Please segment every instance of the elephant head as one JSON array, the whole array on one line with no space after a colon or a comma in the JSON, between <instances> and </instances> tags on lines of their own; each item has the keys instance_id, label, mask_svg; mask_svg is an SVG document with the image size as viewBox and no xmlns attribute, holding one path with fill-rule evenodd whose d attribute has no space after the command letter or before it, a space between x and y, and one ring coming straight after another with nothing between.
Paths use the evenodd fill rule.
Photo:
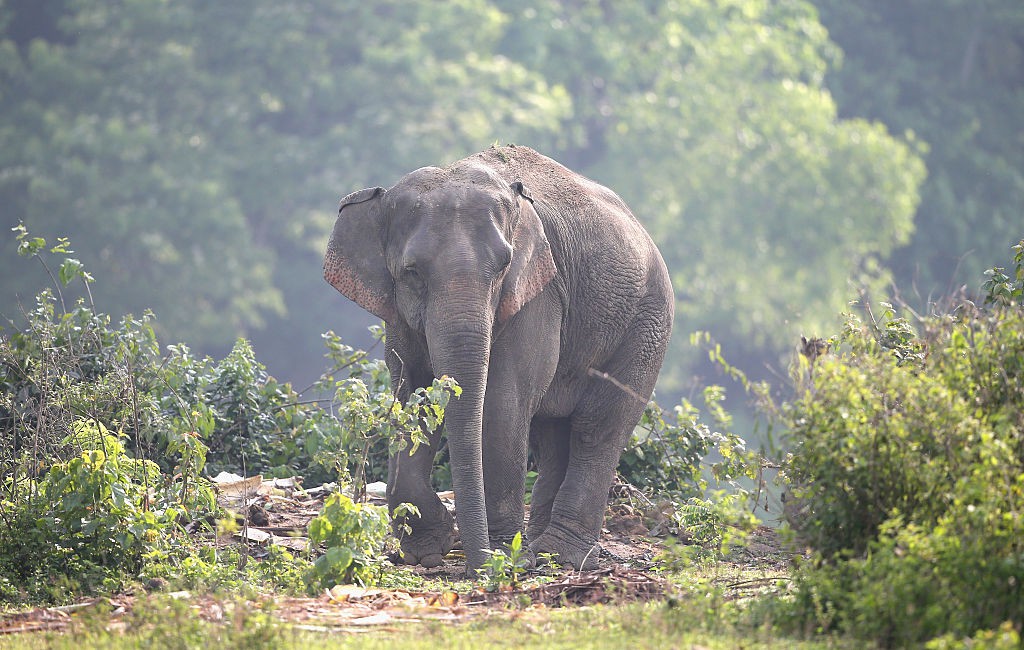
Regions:
<instances>
[{"instance_id":1,"label":"elephant head","mask_svg":"<svg viewBox=\"0 0 1024 650\"><path fill-rule=\"evenodd\" d=\"M519 182L510 183L485 167L468 166L457 169L423 168L408 175L390 189L374 188L361 190L343 198L325 258L324 277L338 291L390 325L402 324L423 340L433 376L451 375L462 387L462 397L449 403L445 423L451 459L453 486L457 496L457 517L469 568L477 568L485 561L488 538L482 464L482 418L492 332L510 319L554 278L556 269L545 232L527 189Z\"/></svg>"}]
</instances>

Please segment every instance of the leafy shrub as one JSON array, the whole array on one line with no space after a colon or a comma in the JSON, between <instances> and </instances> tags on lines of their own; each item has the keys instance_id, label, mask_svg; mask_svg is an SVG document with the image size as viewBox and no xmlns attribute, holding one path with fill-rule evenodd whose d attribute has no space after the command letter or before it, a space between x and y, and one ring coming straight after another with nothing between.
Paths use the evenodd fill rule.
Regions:
<instances>
[{"instance_id":1,"label":"leafy shrub","mask_svg":"<svg viewBox=\"0 0 1024 650\"><path fill-rule=\"evenodd\" d=\"M1019 310L988 313L975 312L947 322L945 332L927 347L927 359L916 365L901 364L901 358L876 344L870 329L851 316L841 342L849 345L848 351L818 361L813 384L786 410L794 447L786 468L797 501L810 515L791 522L805 540L828 555L847 549L860 554L877 535L880 525L896 511L909 522L931 525L970 494L969 504L979 497L967 481L991 464L1010 474L1021 465L1024 437L1020 408L1024 407L1024 317ZM1000 485L1007 480L994 475Z\"/></svg>"},{"instance_id":2,"label":"leafy shrub","mask_svg":"<svg viewBox=\"0 0 1024 650\"><path fill-rule=\"evenodd\" d=\"M618 471L621 477L631 484L654 493L670 493L683 497L700 494L706 482L703 475L701 463L722 437L700 421L697 409L685 399L671 414L665 412L654 402L649 403L620 458Z\"/></svg>"},{"instance_id":3,"label":"leafy shrub","mask_svg":"<svg viewBox=\"0 0 1024 650\"><path fill-rule=\"evenodd\" d=\"M485 583L484 590L491 592L497 592L503 589L517 590L523 575L527 572L526 565L528 558L528 548L524 548L522 534L517 532L505 549L487 550L488 558L477 571L479 578Z\"/></svg>"},{"instance_id":4,"label":"leafy shrub","mask_svg":"<svg viewBox=\"0 0 1024 650\"><path fill-rule=\"evenodd\" d=\"M791 526L818 553L797 572L796 616L810 628L838 628L885 645L908 645L946 634L969 636L978 630L994 630L1007 620L1019 628L1024 622L1024 421L1024 311L1018 301L1024 276L1024 241L1016 247L1016 282L1000 272L987 284L989 311L964 301L950 314L920 319L921 336L887 305L880 321L848 318L843 334L831 340L832 353L819 358L807 371L798 397L781 409L793 446L784 468L795 500L788 510Z\"/></svg>"},{"instance_id":5,"label":"leafy shrub","mask_svg":"<svg viewBox=\"0 0 1024 650\"><path fill-rule=\"evenodd\" d=\"M335 585L354 582L365 586L376 582L378 573L384 560L382 552L390 527L386 507L354 502L348 497L338 492L327 497L320 515L311 520L308 527L310 544L323 544L327 549L314 563L309 579L310 587L331 587Z\"/></svg>"},{"instance_id":6,"label":"leafy shrub","mask_svg":"<svg viewBox=\"0 0 1024 650\"><path fill-rule=\"evenodd\" d=\"M179 451L189 456L177 469L190 476L200 473L206 448L200 443L178 443L167 460L139 448L147 439L170 436L169 429L175 428L175 435L186 436L195 428L180 426L159 409L158 398L166 388L166 377L160 374L163 364L149 314L138 320L128 315L114 328L110 317L95 310L89 288L93 280L78 261L67 257L59 264L59 281L36 297L36 307L24 314L25 323L20 328L11 321L12 334L0 336L0 429L6 434L0 438L0 474L14 486L21 477L32 477L41 473L50 462L71 460L82 450L82 438L73 435L84 422L112 432L127 452L155 457L169 464L179 459ZM18 226L19 253L37 259L50 272L43 255L47 252L45 240L29 237L23 226ZM79 296L70 309L64 294L70 282L80 279L89 299ZM62 240L48 251L52 254L70 254L68 241Z\"/></svg>"},{"instance_id":7,"label":"leafy shrub","mask_svg":"<svg viewBox=\"0 0 1024 650\"><path fill-rule=\"evenodd\" d=\"M0 336L0 432L0 474L7 476L18 474L32 475L53 459L70 459L80 451L67 442L75 423L84 420L106 423L109 427L126 435L134 434L150 424L138 383L128 368L152 364L157 357L157 345L148 317L137 320L127 316L116 328L111 328L109 316L99 314L81 302L70 312L56 310L58 298L48 289L37 297L36 308L26 314L27 325L8 336Z\"/></svg>"},{"instance_id":8,"label":"leafy shrub","mask_svg":"<svg viewBox=\"0 0 1024 650\"><path fill-rule=\"evenodd\" d=\"M304 401L296 391L268 375L264 366L256 360L254 352L248 342L240 339L229 354L219 362L206 358L198 359L183 345L168 346L169 353L148 381L161 416L171 425L148 431L145 441L151 449L177 451L183 439L181 432L194 432L209 448L206 464L210 473L225 471L249 475L260 473L276 477L302 476L310 486L339 478L338 468L318 463L316 456L324 440L334 440L341 436L337 420L314 401Z\"/></svg>"},{"instance_id":9,"label":"leafy shrub","mask_svg":"<svg viewBox=\"0 0 1024 650\"><path fill-rule=\"evenodd\" d=\"M237 546L216 547L186 536L177 536L174 544L164 543L148 552L139 579L152 588L165 588L198 590L206 592L218 592L259 589L272 590L277 593L300 595L306 592L308 574L311 564L304 555L296 555L281 546L271 545L266 548L266 554L258 560L249 556L245 550Z\"/></svg>"},{"instance_id":10,"label":"leafy shrub","mask_svg":"<svg viewBox=\"0 0 1024 650\"><path fill-rule=\"evenodd\" d=\"M184 509L157 500L159 474L154 463L126 457L120 440L94 421L77 426L74 442L84 449L78 456L50 465L39 479L25 480L15 485L10 477L6 479L9 486L0 502L0 513L5 525L0 528L0 595L9 600L63 601L96 588L115 589L140 571L145 555L163 542ZM213 507L212 493L206 489L206 511Z\"/></svg>"},{"instance_id":11,"label":"leafy shrub","mask_svg":"<svg viewBox=\"0 0 1024 650\"><path fill-rule=\"evenodd\" d=\"M389 390L375 390L358 378L352 378L338 382L334 405L341 428L341 438L330 448L356 451L349 464L353 477L359 486L372 466L371 450L377 449L377 468L386 467L386 458L397 453L412 453L427 440L427 435L441 426L445 408L451 395L459 396L462 390L452 378L433 379L431 386L417 388L403 405Z\"/></svg>"},{"instance_id":12,"label":"leafy shrub","mask_svg":"<svg viewBox=\"0 0 1024 650\"><path fill-rule=\"evenodd\" d=\"M678 538L668 538L664 549L657 558L660 566L677 571L684 571L696 564L706 566L728 557L731 550L743 544L749 532L759 524L759 520L750 512L750 495L744 490L717 490L705 497L690 497L684 501L672 503L668 531L678 534Z\"/></svg>"},{"instance_id":13,"label":"leafy shrub","mask_svg":"<svg viewBox=\"0 0 1024 650\"><path fill-rule=\"evenodd\" d=\"M847 548L861 554L878 532L879 526L896 510L918 521L933 520L946 509L953 494L941 488L951 465L971 464L971 459L963 457L964 445L976 434L980 425L968 401L936 376L920 372L918 368L901 365L893 357L873 352L851 352L851 356L820 359L816 368L814 387L789 407L787 415L792 425L790 435L795 444L785 470L793 486L791 495L810 516L789 521L805 541L829 556ZM850 318L844 340L861 349L866 340L850 340L871 335Z\"/></svg>"},{"instance_id":14,"label":"leafy shrub","mask_svg":"<svg viewBox=\"0 0 1024 650\"><path fill-rule=\"evenodd\" d=\"M453 378L435 379L429 387L421 387L412 392L405 404L399 403L392 391L390 375L384 361L367 359L367 353L344 345L333 332L327 332L324 337L331 366L314 387L318 392L333 395L329 405L340 426L331 430L331 435L313 439L314 458L323 465L346 469L358 488L368 482L386 480L389 456L399 452L411 453L427 440L426 435L436 430L442 422L445 408L451 396L460 396L461 390ZM446 447L443 443L435 458L435 480L437 489L450 489L450 474ZM375 327L370 330L379 341L383 340L383 328Z\"/></svg>"},{"instance_id":15,"label":"leafy shrub","mask_svg":"<svg viewBox=\"0 0 1024 650\"><path fill-rule=\"evenodd\" d=\"M134 369L158 364L158 347L148 318L125 318L114 328L109 317L94 310L88 285L92 280L77 260L66 258L59 265L54 287L38 295L33 309L24 314L26 325L0 338L0 560L0 595L9 600L64 601L83 591L116 587L137 573L145 555L175 524L178 514L187 511L200 513L212 506L212 494L199 477L200 464L184 465L176 478L161 476L156 464L130 454L130 439L161 422ZM24 228L18 227L19 252L44 262L45 240L29 237ZM64 291L71 282L81 280L84 293L69 310ZM71 252L63 239L49 252L63 255Z\"/></svg>"},{"instance_id":16,"label":"leafy shrub","mask_svg":"<svg viewBox=\"0 0 1024 650\"><path fill-rule=\"evenodd\" d=\"M974 650L1017 650L1021 647L1022 639L1019 630L1015 629L1012 623L1007 621L996 630L982 630L969 638L959 638L953 634L947 634L930 641L925 645L926 650L957 650L963 648L970 648Z\"/></svg>"},{"instance_id":17,"label":"leafy shrub","mask_svg":"<svg viewBox=\"0 0 1024 650\"><path fill-rule=\"evenodd\" d=\"M1014 254L1014 277L1006 276L1004 267L995 267L986 271L985 275L989 277L983 284L983 289L986 293L986 303L1003 306L1024 305L1024 239L1012 247Z\"/></svg>"},{"instance_id":18,"label":"leafy shrub","mask_svg":"<svg viewBox=\"0 0 1024 650\"><path fill-rule=\"evenodd\" d=\"M685 530L697 548L718 553L727 549L737 538L742 539L744 533L757 525L758 521L749 511L747 496L740 492L717 491L708 498L691 497L685 503L679 504L672 516L673 521L681 530Z\"/></svg>"},{"instance_id":19,"label":"leafy shrub","mask_svg":"<svg viewBox=\"0 0 1024 650\"><path fill-rule=\"evenodd\" d=\"M952 511L930 527L905 522L898 515L887 520L864 556L845 556L829 563L819 556L795 572L796 607L804 625L824 630L835 628L889 647L911 646L943 634L970 635L977 631L994 628L1008 620L1019 626L1024 617L1024 593L1020 587L1024 577L1024 563L1021 559L1020 524L1003 521L1002 512L984 506Z\"/></svg>"}]
</instances>

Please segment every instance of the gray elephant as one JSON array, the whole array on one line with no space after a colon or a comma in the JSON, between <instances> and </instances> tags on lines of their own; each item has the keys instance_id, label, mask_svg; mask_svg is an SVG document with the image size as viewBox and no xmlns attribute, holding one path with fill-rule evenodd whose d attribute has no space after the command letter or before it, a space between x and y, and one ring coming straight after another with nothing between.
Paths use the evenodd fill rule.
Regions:
<instances>
[{"instance_id":1,"label":"gray elephant","mask_svg":"<svg viewBox=\"0 0 1024 650\"><path fill-rule=\"evenodd\" d=\"M470 574L486 560L486 550L510 539L524 528L524 499L528 452L532 452L538 470L526 537L533 553L556 553L559 562L581 569L595 563L608 492L621 452L654 387L672 330L674 295L663 259L648 235L617 194L525 146L493 147L443 168L425 167L408 174L389 189L367 188L344 197L326 253L323 275L337 290L386 322L386 358L396 395L404 401L413 390L447 374L462 386L461 398L450 400L445 417L458 526ZM421 514L402 541L405 562L438 566L455 541L452 518L431 489L430 473L441 432L414 454L399 453L389 461L388 504L415 503Z\"/></svg>"}]
</instances>

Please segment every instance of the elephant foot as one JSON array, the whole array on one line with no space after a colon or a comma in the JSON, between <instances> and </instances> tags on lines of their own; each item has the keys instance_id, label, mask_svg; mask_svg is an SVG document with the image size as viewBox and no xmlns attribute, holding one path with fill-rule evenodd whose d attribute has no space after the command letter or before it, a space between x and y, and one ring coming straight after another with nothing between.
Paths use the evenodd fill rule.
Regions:
<instances>
[{"instance_id":1,"label":"elephant foot","mask_svg":"<svg viewBox=\"0 0 1024 650\"><path fill-rule=\"evenodd\" d=\"M433 518L423 517L394 522L395 535L400 539L401 554L392 557L393 562L428 567L435 567L442 564L446 555L454 546L456 539L453 518L444 508L440 507ZM403 529L406 524L411 527L412 532L408 533Z\"/></svg>"},{"instance_id":2,"label":"elephant foot","mask_svg":"<svg viewBox=\"0 0 1024 650\"><path fill-rule=\"evenodd\" d=\"M560 537L547 532L536 539L531 545L531 549L540 562L546 554L552 556L554 562L578 570L591 570L597 568L602 546L596 543L589 543L579 538Z\"/></svg>"},{"instance_id":3,"label":"elephant foot","mask_svg":"<svg viewBox=\"0 0 1024 650\"><path fill-rule=\"evenodd\" d=\"M454 545L455 539L454 531L432 530L405 536L400 540L401 554L396 558L392 558L397 562L412 565L420 565L428 568L443 565L444 558Z\"/></svg>"},{"instance_id":4,"label":"elephant foot","mask_svg":"<svg viewBox=\"0 0 1024 650\"><path fill-rule=\"evenodd\" d=\"M444 560L444 555L437 553L431 553L418 558L412 551L407 551L403 549L402 560L405 564L422 566L426 568L432 568L442 565Z\"/></svg>"}]
</instances>

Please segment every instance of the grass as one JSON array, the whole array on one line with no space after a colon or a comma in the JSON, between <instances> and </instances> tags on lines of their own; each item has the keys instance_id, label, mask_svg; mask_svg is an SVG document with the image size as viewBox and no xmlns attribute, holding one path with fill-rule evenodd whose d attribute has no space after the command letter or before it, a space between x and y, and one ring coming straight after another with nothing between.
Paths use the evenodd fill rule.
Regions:
<instances>
[{"instance_id":1,"label":"grass","mask_svg":"<svg viewBox=\"0 0 1024 650\"><path fill-rule=\"evenodd\" d=\"M64 633L26 634L0 640L0 646L12 650L116 648L279 648L328 649L357 648L367 650L401 647L405 649L430 648L473 649L491 647L564 649L597 648L807 648L857 647L829 636L809 641L780 635L769 627L751 628L728 623L720 617L695 615L692 607L673 602L588 607L559 610L535 610L487 613L464 623L406 622L355 631L351 628L326 631L317 631L279 621L268 611L241 606L225 607L221 622L202 621L185 602L156 599L133 611L127 618L110 626L110 618L94 615L78 622L72 631Z\"/></svg>"},{"instance_id":2,"label":"grass","mask_svg":"<svg viewBox=\"0 0 1024 650\"><path fill-rule=\"evenodd\" d=\"M679 568L665 576L678 587L674 594L653 602L558 608L469 607L453 610L434 610L435 614L455 613L457 622L422 619L425 610L405 610L399 605L373 610L394 618L380 625L359 626L339 613L344 609L316 599L298 601L270 593L244 600L237 592L176 598L165 595L138 596L123 615L105 604L76 611L71 625L63 632L40 632L0 637L0 648L13 650L119 648L217 648L387 649L512 647L579 650L586 648L683 648L720 649L799 648L803 649L861 647L849 640L829 635L804 639L785 634L770 624L771 601L785 597L786 574L782 570L721 562Z\"/></svg>"},{"instance_id":3,"label":"grass","mask_svg":"<svg viewBox=\"0 0 1024 650\"><path fill-rule=\"evenodd\" d=\"M528 613L516 616L497 616L456 626L434 623L410 627L394 632L352 635L316 635L300 633L292 639L298 647L383 649L388 647L474 649L484 647L540 648L576 650L583 648L810 648L836 647L822 642L812 643L774 636L771 631L741 630L735 628L705 629L707 622L690 616L684 611L660 602L638 605L606 606Z\"/></svg>"}]
</instances>

